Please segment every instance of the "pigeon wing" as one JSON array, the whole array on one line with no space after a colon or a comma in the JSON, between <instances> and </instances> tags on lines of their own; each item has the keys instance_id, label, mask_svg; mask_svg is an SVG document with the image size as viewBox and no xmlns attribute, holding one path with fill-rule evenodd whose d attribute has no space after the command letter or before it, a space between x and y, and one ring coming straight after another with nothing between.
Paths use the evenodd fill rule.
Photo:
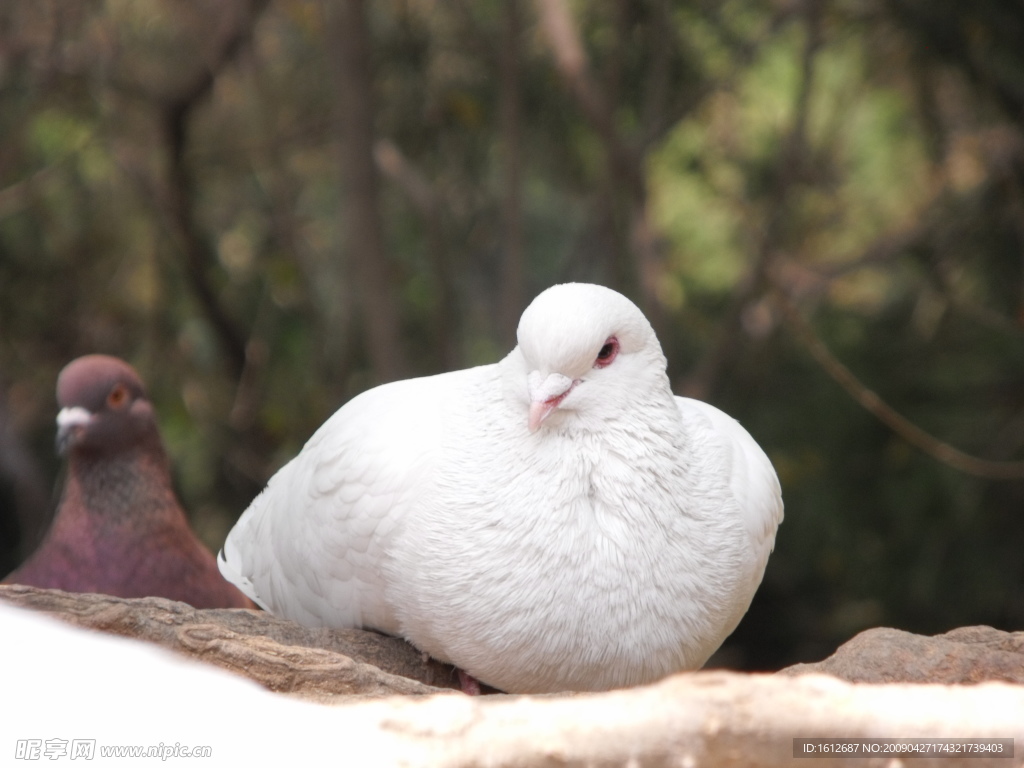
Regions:
<instances>
[{"instance_id":1,"label":"pigeon wing","mask_svg":"<svg viewBox=\"0 0 1024 768\"><path fill-rule=\"evenodd\" d=\"M397 621L388 600L388 542L406 517L431 493L434 470L443 436L445 404L472 370L435 376L396 382L365 391L334 414L313 436L299 454L272 478L265 490L252 503L231 532L218 559L222 573L258 604L277 615L311 626L366 627L397 634Z\"/></svg>"},{"instance_id":2,"label":"pigeon wing","mask_svg":"<svg viewBox=\"0 0 1024 768\"><path fill-rule=\"evenodd\" d=\"M770 460L754 439L738 421L715 407L698 400L676 397L676 402L684 421L703 419L717 437L725 451L726 464L723 468L738 509L741 522L749 537L750 550L745 581L749 588L749 594L745 601L739 601L732 628L739 623L760 583L770 554L773 549L777 530L783 519L783 502L779 480Z\"/></svg>"}]
</instances>

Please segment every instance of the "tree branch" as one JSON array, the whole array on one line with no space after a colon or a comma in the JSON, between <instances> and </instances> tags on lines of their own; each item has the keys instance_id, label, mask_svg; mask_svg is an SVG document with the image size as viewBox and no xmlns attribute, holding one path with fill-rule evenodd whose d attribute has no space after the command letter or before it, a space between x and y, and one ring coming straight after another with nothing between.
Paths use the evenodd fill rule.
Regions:
<instances>
[{"instance_id":1,"label":"tree branch","mask_svg":"<svg viewBox=\"0 0 1024 768\"><path fill-rule=\"evenodd\" d=\"M457 337L452 315L458 305L453 284L453 273L445 241L442 224L443 212L435 190L419 170L412 165L398 147L390 141L381 139L374 144L374 157L378 169L404 192L423 221L426 233L426 248L434 279L434 292L431 310L431 334L440 353L438 361L445 370L451 370L459 364Z\"/></svg>"},{"instance_id":2,"label":"tree branch","mask_svg":"<svg viewBox=\"0 0 1024 768\"><path fill-rule=\"evenodd\" d=\"M777 286L774 295L788 328L828 375L839 384L858 404L885 424L903 439L947 466L967 474L991 479L1010 480L1024 478L1024 461L992 461L971 456L932 436L900 414L860 381L851 371L836 358L803 317L781 286Z\"/></svg>"},{"instance_id":3,"label":"tree branch","mask_svg":"<svg viewBox=\"0 0 1024 768\"><path fill-rule=\"evenodd\" d=\"M324 3L334 43L331 47L335 61L338 128L341 135L340 163L347 194L341 213L346 225L347 247L359 285L357 295L366 337L366 350L378 381L401 379L406 370L406 360L401 341L399 304L395 289L395 269L386 250L383 222L379 205L379 180L374 158L374 124L373 77L369 29L365 0L343 0L337 3Z\"/></svg>"},{"instance_id":4,"label":"tree branch","mask_svg":"<svg viewBox=\"0 0 1024 768\"><path fill-rule=\"evenodd\" d=\"M793 121L776 160L774 186L767 205L766 221L753 262L745 277L735 286L713 346L680 387L690 396L700 399L713 390L735 348L742 326L743 314L746 308L765 288L783 233L783 226L791 192L801 178L807 150L806 126L814 79L816 55L822 44L820 0L809 0L806 7L807 36L802 55L800 87L795 100Z\"/></svg>"},{"instance_id":5,"label":"tree branch","mask_svg":"<svg viewBox=\"0 0 1024 768\"><path fill-rule=\"evenodd\" d=\"M525 263L523 238L521 150L522 123L521 84L522 12L519 0L503 0L502 36L500 49L499 108L499 130L502 151L503 181L501 211L503 242L499 304L500 315L499 334L509 348L515 344L519 317L525 305Z\"/></svg>"},{"instance_id":6,"label":"tree branch","mask_svg":"<svg viewBox=\"0 0 1024 768\"><path fill-rule=\"evenodd\" d=\"M658 288L663 270L660 239L652 223L647 206L647 187L642 155L632 148L617 128L611 103L598 87L590 71L590 66L568 4L563 0L536 0L540 21L558 72L586 118L604 145L609 169L608 194L613 199L618 194L625 192L629 219L628 249L635 258L635 279L622 261L616 265L617 275L627 293L635 281L638 285L647 316L656 330L663 326L661 304L658 300Z\"/></svg>"},{"instance_id":7,"label":"tree branch","mask_svg":"<svg viewBox=\"0 0 1024 768\"><path fill-rule=\"evenodd\" d=\"M245 335L219 301L216 290L210 282L209 271L216 261L214 249L201 232L192 210L194 183L185 158L190 120L195 110L211 91L218 75L230 64L251 37L256 21L269 0L251 0L237 4L231 23L225 24L209 60L196 73L193 78L173 94L159 100L159 109L167 166L166 210L184 257L186 279L217 337L232 374L236 379L241 376L246 364L246 346Z\"/></svg>"},{"instance_id":8,"label":"tree branch","mask_svg":"<svg viewBox=\"0 0 1024 768\"><path fill-rule=\"evenodd\" d=\"M558 71L589 122L604 142L616 175L627 181L634 196L643 198L646 184L635 154L615 126L612 108L599 89L591 74L589 63L566 0L537 0L536 4L540 15L541 24L548 41Z\"/></svg>"}]
</instances>

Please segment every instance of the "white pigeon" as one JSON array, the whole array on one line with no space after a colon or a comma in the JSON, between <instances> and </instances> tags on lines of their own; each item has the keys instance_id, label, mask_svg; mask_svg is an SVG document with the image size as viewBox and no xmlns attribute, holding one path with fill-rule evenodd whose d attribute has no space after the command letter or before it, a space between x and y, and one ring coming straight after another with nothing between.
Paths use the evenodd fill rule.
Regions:
<instances>
[{"instance_id":1,"label":"white pigeon","mask_svg":"<svg viewBox=\"0 0 1024 768\"><path fill-rule=\"evenodd\" d=\"M647 319L631 301L611 289L589 284L563 284L542 292L522 314L517 347L499 363L379 386L356 397L334 414L256 498L231 531L218 560L223 575L269 612L309 626L362 627L404 637L417 648L500 690L522 693L609 689L651 682L671 673L699 668L741 621L761 579L784 511L778 479L766 454L735 420L706 403L672 396L661 347Z\"/></svg>"}]
</instances>

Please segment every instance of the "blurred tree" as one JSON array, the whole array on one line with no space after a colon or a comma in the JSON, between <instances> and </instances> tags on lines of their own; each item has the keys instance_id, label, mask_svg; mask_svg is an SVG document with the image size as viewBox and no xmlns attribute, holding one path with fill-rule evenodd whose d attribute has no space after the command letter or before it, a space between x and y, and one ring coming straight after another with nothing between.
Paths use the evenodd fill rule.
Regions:
<instances>
[{"instance_id":1,"label":"blurred tree","mask_svg":"<svg viewBox=\"0 0 1024 768\"><path fill-rule=\"evenodd\" d=\"M400 312L395 290L395 277L390 258L385 248L383 225L378 198L378 174L374 159L374 122L373 75L370 52L370 32L366 17L366 3L361 0L346 0L339 3L327 3L325 7L330 17L330 30L335 43L329 47L335 51L338 95L337 108L341 130L342 177L348 187L341 211L348 230L347 252L354 263L353 277L360 286L358 301L361 311L368 354L376 379L386 381L401 378L407 369L399 327Z\"/></svg>"}]
</instances>

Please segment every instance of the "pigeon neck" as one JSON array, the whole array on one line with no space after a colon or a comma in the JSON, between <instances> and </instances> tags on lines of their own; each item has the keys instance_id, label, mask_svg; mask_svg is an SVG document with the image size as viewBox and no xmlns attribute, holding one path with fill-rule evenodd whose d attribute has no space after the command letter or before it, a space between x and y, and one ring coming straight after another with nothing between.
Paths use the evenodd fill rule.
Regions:
<instances>
[{"instance_id":1,"label":"pigeon neck","mask_svg":"<svg viewBox=\"0 0 1024 768\"><path fill-rule=\"evenodd\" d=\"M154 450L152 446L141 445L111 456L72 452L62 506L109 522L158 519L164 514L170 514L177 510L177 503L173 495L167 458L162 450Z\"/></svg>"}]
</instances>

